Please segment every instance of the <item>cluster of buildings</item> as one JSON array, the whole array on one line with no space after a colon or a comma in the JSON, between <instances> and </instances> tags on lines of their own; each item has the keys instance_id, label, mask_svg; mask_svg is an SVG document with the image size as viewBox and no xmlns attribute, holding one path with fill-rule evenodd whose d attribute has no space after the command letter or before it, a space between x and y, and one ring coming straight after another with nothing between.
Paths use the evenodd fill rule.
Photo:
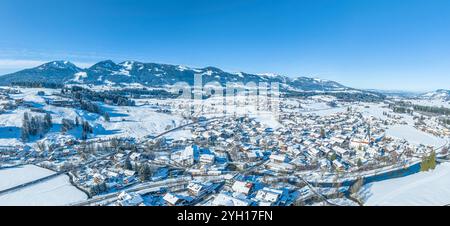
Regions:
<instances>
[{"instance_id":1,"label":"cluster of buildings","mask_svg":"<svg viewBox=\"0 0 450 226\"><path fill-rule=\"evenodd\" d=\"M429 147L413 145L403 140L391 139L385 135L387 127L392 124L399 123L399 119L391 118L382 120L374 117L364 117L359 111L349 110L323 116L293 112L281 114L279 121L283 125L273 129L251 117L245 116L233 118L229 117L214 121L206 121L190 125L187 129L191 131L192 137L177 140L163 137L143 143L137 143L133 149L125 150L76 171L75 182L94 195L117 191L148 181L163 181L169 178L175 178L188 175L193 178L193 182L182 186L181 192L166 192L153 197L153 205L192 205L197 204L220 205L289 205L295 202L294 188L283 186L276 182L272 184L273 178L288 176L294 173L311 171L332 173L351 172L380 168L416 153L426 153ZM259 181L244 179L247 175L258 175ZM211 182L210 178L221 178L221 183ZM143 165L150 167L147 174L142 172ZM203 180L196 181L196 177Z\"/></svg>"},{"instance_id":2,"label":"cluster of buildings","mask_svg":"<svg viewBox=\"0 0 450 226\"><path fill-rule=\"evenodd\" d=\"M0 114L4 113L9 110L13 110L17 108L19 105L23 103L23 99L14 99L9 96L12 94L18 94L21 92L20 91L13 89L4 89L0 88Z\"/></svg>"},{"instance_id":3,"label":"cluster of buildings","mask_svg":"<svg viewBox=\"0 0 450 226\"><path fill-rule=\"evenodd\" d=\"M313 197L311 189L297 180L292 181L292 176L302 172L350 173L366 171L384 167L422 153L428 153L433 147L412 144L405 140L394 139L386 135L386 131L390 126L404 123L404 118L395 114L382 113L387 117L381 118L363 115L360 111L349 107L345 110L323 115L305 111L299 104L285 105L276 119L277 124L270 124L257 117L247 115L222 117L217 120L202 119L183 128L190 131L191 136L184 138L174 139L162 136L156 139L152 137L139 141L133 139L93 141L88 144L75 140L60 139L61 144L55 144L47 150L18 152L0 146L0 162L27 160L29 162L39 161L41 166L58 171L67 171L73 183L92 197L104 194L117 194L112 205L128 206L145 205L169 205L265 206L294 205L298 200ZM23 104L23 99L11 99L8 92L0 89L0 111ZM433 121L424 124L417 123L415 128L440 136L450 136L450 130L434 126ZM68 98L44 98L47 104L62 107L80 107ZM155 112L172 113L172 109L167 105L155 105ZM134 189L140 192L126 192L125 189ZM334 108L337 104L333 101L328 104ZM177 178L191 178L186 181Z\"/></svg>"}]
</instances>

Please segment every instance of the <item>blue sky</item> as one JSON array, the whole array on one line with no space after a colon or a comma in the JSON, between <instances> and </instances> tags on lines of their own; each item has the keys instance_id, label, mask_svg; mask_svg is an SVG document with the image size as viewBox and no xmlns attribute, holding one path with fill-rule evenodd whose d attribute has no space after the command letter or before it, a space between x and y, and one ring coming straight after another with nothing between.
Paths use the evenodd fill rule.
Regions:
<instances>
[{"instance_id":1,"label":"blue sky","mask_svg":"<svg viewBox=\"0 0 450 226\"><path fill-rule=\"evenodd\" d=\"M53 60L70 60L84 67L101 60L110 59L119 62L126 60L178 64L196 67L216 66L227 71L242 71L256 73L273 72L293 77L306 76L334 80L349 86L360 88L393 89L423 91L450 87L450 0L308 0L162 0L158 1L118 0L77 0L71 1L49 0L1 0L0 5L0 75Z\"/></svg>"}]
</instances>

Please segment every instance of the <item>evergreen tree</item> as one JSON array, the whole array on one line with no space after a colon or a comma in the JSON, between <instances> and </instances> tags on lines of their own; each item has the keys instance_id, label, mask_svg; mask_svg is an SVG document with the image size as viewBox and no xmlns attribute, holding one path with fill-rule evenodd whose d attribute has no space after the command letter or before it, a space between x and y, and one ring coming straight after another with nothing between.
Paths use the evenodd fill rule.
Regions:
<instances>
[{"instance_id":1,"label":"evergreen tree","mask_svg":"<svg viewBox=\"0 0 450 226\"><path fill-rule=\"evenodd\" d=\"M143 164L140 168L138 172L141 182L142 181L148 180L147 179L150 175L151 174L151 170L149 166L147 165L149 164Z\"/></svg>"},{"instance_id":2,"label":"evergreen tree","mask_svg":"<svg viewBox=\"0 0 450 226\"><path fill-rule=\"evenodd\" d=\"M62 132L66 132L74 128L75 126L73 121L69 119L62 119L62 125L61 130Z\"/></svg>"},{"instance_id":3,"label":"evergreen tree","mask_svg":"<svg viewBox=\"0 0 450 226\"><path fill-rule=\"evenodd\" d=\"M22 124L21 134L21 138L23 141L27 141L30 135L34 136L38 135L43 138L43 133L46 133L51 127L52 126L51 121L51 116L47 113L44 117L40 116L32 116L27 112L25 112L23 117Z\"/></svg>"},{"instance_id":4,"label":"evergreen tree","mask_svg":"<svg viewBox=\"0 0 450 226\"><path fill-rule=\"evenodd\" d=\"M431 169L435 169L436 165L436 153L433 151L432 151L429 156L424 156L420 165L421 167L421 171L427 171Z\"/></svg>"},{"instance_id":5,"label":"evergreen tree","mask_svg":"<svg viewBox=\"0 0 450 226\"><path fill-rule=\"evenodd\" d=\"M326 137L326 133L324 128L322 127L320 130L320 136L322 139Z\"/></svg>"},{"instance_id":6,"label":"evergreen tree","mask_svg":"<svg viewBox=\"0 0 450 226\"><path fill-rule=\"evenodd\" d=\"M86 140L87 138L87 134L83 129L81 137L82 140Z\"/></svg>"},{"instance_id":7,"label":"evergreen tree","mask_svg":"<svg viewBox=\"0 0 450 226\"><path fill-rule=\"evenodd\" d=\"M50 114L48 113L47 112L44 118L45 122L46 122L47 128L51 128L52 126L52 118Z\"/></svg>"},{"instance_id":8,"label":"evergreen tree","mask_svg":"<svg viewBox=\"0 0 450 226\"><path fill-rule=\"evenodd\" d=\"M90 125L87 121L83 121L82 126L82 130L87 133L92 133L93 131L92 127Z\"/></svg>"},{"instance_id":9,"label":"evergreen tree","mask_svg":"<svg viewBox=\"0 0 450 226\"><path fill-rule=\"evenodd\" d=\"M133 169L131 168L133 168L129 157L128 155L124 163L124 169L131 170Z\"/></svg>"},{"instance_id":10,"label":"evergreen tree","mask_svg":"<svg viewBox=\"0 0 450 226\"><path fill-rule=\"evenodd\" d=\"M362 162L360 158L358 158L357 162L357 166L360 167L362 166Z\"/></svg>"},{"instance_id":11,"label":"evergreen tree","mask_svg":"<svg viewBox=\"0 0 450 226\"><path fill-rule=\"evenodd\" d=\"M133 170L139 172L140 168L138 164L136 163L138 162L135 162L133 168Z\"/></svg>"},{"instance_id":12,"label":"evergreen tree","mask_svg":"<svg viewBox=\"0 0 450 226\"><path fill-rule=\"evenodd\" d=\"M110 121L110 117L108 112L105 112L103 116L105 120L105 121L109 122Z\"/></svg>"}]
</instances>

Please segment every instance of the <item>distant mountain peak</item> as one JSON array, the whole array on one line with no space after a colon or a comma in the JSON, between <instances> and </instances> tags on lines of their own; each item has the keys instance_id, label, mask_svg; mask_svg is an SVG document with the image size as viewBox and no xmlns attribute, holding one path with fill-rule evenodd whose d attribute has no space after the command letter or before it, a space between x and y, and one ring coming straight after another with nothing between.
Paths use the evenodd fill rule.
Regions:
<instances>
[{"instance_id":1,"label":"distant mountain peak","mask_svg":"<svg viewBox=\"0 0 450 226\"><path fill-rule=\"evenodd\" d=\"M44 70L45 69L49 68L64 69L68 68L75 69L79 69L77 66L69 61L57 60L59 61L53 61L43 64L39 66L38 65L38 69Z\"/></svg>"},{"instance_id":2,"label":"distant mountain peak","mask_svg":"<svg viewBox=\"0 0 450 226\"><path fill-rule=\"evenodd\" d=\"M218 72L224 72L222 70L216 67L210 66L208 66L201 69L206 70L210 70Z\"/></svg>"},{"instance_id":3,"label":"distant mountain peak","mask_svg":"<svg viewBox=\"0 0 450 226\"><path fill-rule=\"evenodd\" d=\"M105 61L101 61L91 66L89 69L108 68L113 68L117 66L117 64L111 60L103 60Z\"/></svg>"},{"instance_id":4,"label":"distant mountain peak","mask_svg":"<svg viewBox=\"0 0 450 226\"><path fill-rule=\"evenodd\" d=\"M450 90L446 89L438 89L438 90L431 92L426 93L420 96L421 98L428 99L438 99L446 101L450 101Z\"/></svg>"}]
</instances>

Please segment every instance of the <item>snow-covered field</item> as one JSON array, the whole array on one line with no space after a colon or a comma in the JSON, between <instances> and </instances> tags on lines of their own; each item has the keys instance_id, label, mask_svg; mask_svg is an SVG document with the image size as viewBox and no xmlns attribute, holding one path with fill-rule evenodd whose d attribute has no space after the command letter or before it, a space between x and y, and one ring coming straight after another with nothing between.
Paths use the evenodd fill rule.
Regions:
<instances>
[{"instance_id":1,"label":"snow-covered field","mask_svg":"<svg viewBox=\"0 0 450 226\"><path fill-rule=\"evenodd\" d=\"M96 120L95 121L94 133L101 137L108 137L120 135L123 136L129 136L137 138L141 138L147 135L156 135L174 127L182 125L182 118L178 116L155 112L155 110L147 106L135 107L131 107L107 106L111 118L111 122L105 122L102 117Z\"/></svg>"},{"instance_id":2,"label":"snow-covered field","mask_svg":"<svg viewBox=\"0 0 450 226\"><path fill-rule=\"evenodd\" d=\"M142 138L148 135L156 135L167 130L186 123L180 116L156 112L156 110L150 106L138 106L134 107L124 106L114 106L98 103L104 111L110 115L110 121L108 122L100 115L84 111L84 110L47 105L44 98L59 98L51 94L59 91L54 89L28 88L23 88L20 94L10 95L15 99L22 99L29 104L50 113L54 124L51 130L43 138L46 142L59 143L70 138L80 138L82 131L78 128L68 131L65 135L61 134L61 122L64 118L73 120L77 117L89 122L94 129L93 138L120 137L127 137ZM20 134L22 125L23 114L31 111L26 107L18 107L20 108L0 114L0 145L7 146L14 146L23 144L20 138ZM28 145L32 145L39 139L30 139ZM45 91L45 97L37 95L38 91ZM31 113L32 115L41 113ZM183 134L188 137L188 133Z\"/></svg>"},{"instance_id":3,"label":"snow-covered field","mask_svg":"<svg viewBox=\"0 0 450 226\"><path fill-rule=\"evenodd\" d=\"M400 205L404 206L409 205L445 205L450 204L450 163L444 163L437 166L435 170L426 172L422 172L405 177L376 182L365 185L360 192L360 194L365 201L365 205L380 205L385 206L396 205Z\"/></svg>"},{"instance_id":4,"label":"snow-covered field","mask_svg":"<svg viewBox=\"0 0 450 226\"><path fill-rule=\"evenodd\" d=\"M60 175L49 180L14 191L0 195L0 205L17 205L38 206L42 206L65 205L87 199L87 195L70 184L68 175ZM37 179L53 174L52 171L31 165L27 165L22 167L12 168L0 170L0 190L5 189Z\"/></svg>"},{"instance_id":5,"label":"snow-covered field","mask_svg":"<svg viewBox=\"0 0 450 226\"><path fill-rule=\"evenodd\" d=\"M395 125L388 129L386 133L389 136L401 139L404 139L413 144L420 145L420 144L427 145L431 145L437 147L439 147L447 143L444 139L443 139L424 132L419 130L418 130L412 126L408 125Z\"/></svg>"},{"instance_id":6,"label":"snow-covered field","mask_svg":"<svg viewBox=\"0 0 450 226\"><path fill-rule=\"evenodd\" d=\"M0 205L15 205L38 206L52 206L67 205L71 203L82 201L87 199L87 195L76 188L70 184L68 175L61 175L50 180L22 189L0 196Z\"/></svg>"},{"instance_id":7,"label":"snow-covered field","mask_svg":"<svg viewBox=\"0 0 450 226\"><path fill-rule=\"evenodd\" d=\"M362 113L364 117L374 117L382 119L387 119L387 118L384 114L383 116L383 112L388 112L391 114L395 114L388 109L385 104L375 104L367 103L362 106L356 106L356 109Z\"/></svg>"},{"instance_id":8,"label":"snow-covered field","mask_svg":"<svg viewBox=\"0 0 450 226\"><path fill-rule=\"evenodd\" d=\"M54 173L53 171L32 165L25 165L19 167L3 169L0 170L0 190L2 190L16 186L25 183L50 175Z\"/></svg>"}]
</instances>

